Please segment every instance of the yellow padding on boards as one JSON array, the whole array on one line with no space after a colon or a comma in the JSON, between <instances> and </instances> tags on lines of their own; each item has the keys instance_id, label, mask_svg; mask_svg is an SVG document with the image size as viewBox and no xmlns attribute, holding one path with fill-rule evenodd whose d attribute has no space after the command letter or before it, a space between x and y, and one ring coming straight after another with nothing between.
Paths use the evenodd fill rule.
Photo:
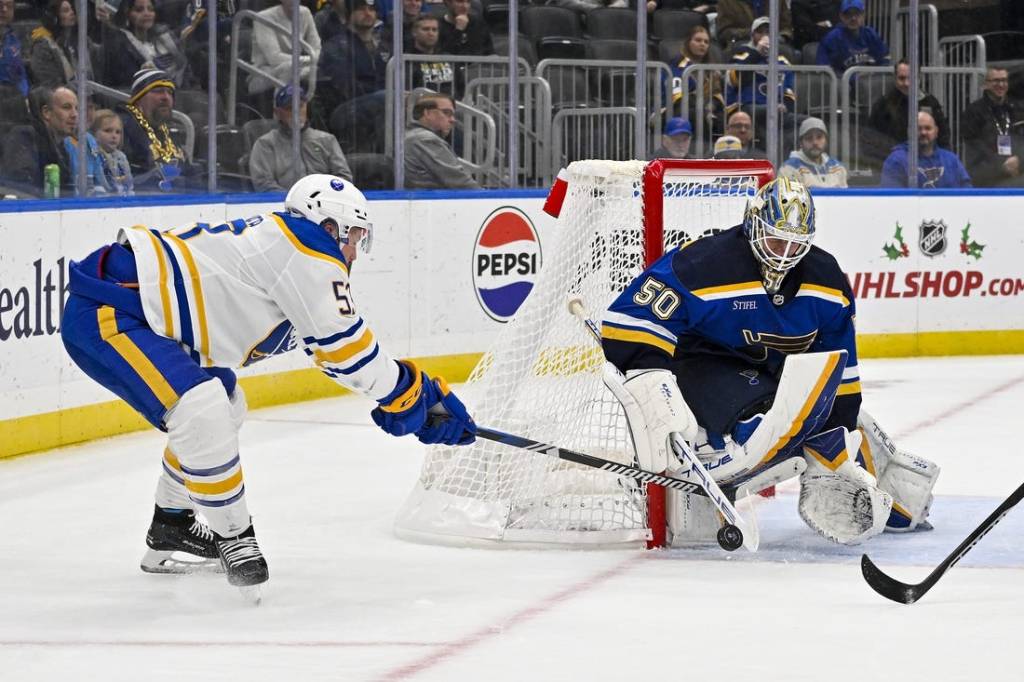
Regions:
<instances>
[{"instance_id":1,"label":"yellow padding on boards","mask_svg":"<svg viewBox=\"0 0 1024 682\"><path fill-rule=\"evenodd\" d=\"M115 400L106 402L4 420L0 420L0 459L47 450L58 447L151 428L148 422L123 401ZM249 408L253 409L340 396L351 392L313 368L240 378L240 383L245 391ZM464 382L482 355L478 353L416 358L415 363L430 374L441 374L454 383ZM371 406L368 402L367 416Z\"/></svg>"}]
</instances>

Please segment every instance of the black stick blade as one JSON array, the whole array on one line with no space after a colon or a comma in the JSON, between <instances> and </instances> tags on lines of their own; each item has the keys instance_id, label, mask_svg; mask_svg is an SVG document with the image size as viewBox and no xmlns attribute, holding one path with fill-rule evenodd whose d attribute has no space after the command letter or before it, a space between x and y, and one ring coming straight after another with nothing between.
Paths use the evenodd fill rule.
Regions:
<instances>
[{"instance_id":1,"label":"black stick blade","mask_svg":"<svg viewBox=\"0 0 1024 682\"><path fill-rule=\"evenodd\" d=\"M865 553L861 560L862 573L866 582L876 592L882 596L893 601L909 605L917 601L923 593L918 593L914 585L909 585L896 580L881 571Z\"/></svg>"}]
</instances>

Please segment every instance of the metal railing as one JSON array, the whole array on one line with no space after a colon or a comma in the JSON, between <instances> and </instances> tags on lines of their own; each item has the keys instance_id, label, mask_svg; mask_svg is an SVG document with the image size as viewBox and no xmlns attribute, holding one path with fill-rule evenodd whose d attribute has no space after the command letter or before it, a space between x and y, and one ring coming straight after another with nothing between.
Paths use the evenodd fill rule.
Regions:
<instances>
[{"instance_id":1,"label":"metal railing","mask_svg":"<svg viewBox=\"0 0 1024 682\"><path fill-rule=\"evenodd\" d=\"M868 176L878 169L889 150L885 145L896 141L884 140L870 128L868 121L872 109L888 90L894 78L893 67L875 67L859 66L846 70L840 87L843 116L841 156L852 176ZM981 96L981 85L985 76L985 69L978 67L952 67L933 66L921 68L921 82L926 94L931 94L938 100L950 125L950 147L959 157L963 152L959 127L959 115L970 102Z\"/></svg>"},{"instance_id":2,"label":"metal railing","mask_svg":"<svg viewBox=\"0 0 1024 682\"><path fill-rule=\"evenodd\" d=\"M986 43L981 35L962 35L945 37L939 40L939 50L942 61L935 66L959 67L970 66L985 69L987 65Z\"/></svg>"},{"instance_id":3,"label":"metal railing","mask_svg":"<svg viewBox=\"0 0 1024 682\"><path fill-rule=\"evenodd\" d=\"M629 160L636 157L636 136L635 129L638 113L636 107L599 107L591 108L562 109L555 114L552 123L551 168L561 168L574 161L585 159Z\"/></svg>"},{"instance_id":4,"label":"metal railing","mask_svg":"<svg viewBox=\"0 0 1024 682\"><path fill-rule=\"evenodd\" d=\"M794 94L796 98L792 113L793 119L780 137L782 149L799 149L797 136L799 119L808 115L824 119L829 130L830 155L835 155L838 148L837 134L840 122L838 80L831 67L820 65L790 65L779 68L780 87L785 74L792 73L794 77ZM685 69L682 75L684 82L691 77L696 79L694 110L704 112L707 108L705 80L709 78L721 78L724 82L730 72L767 76L769 68L768 64L758 65L732 64L727 65L693 64ZM694 126L693 151L699 157L711 157L709 146L711 140L725 134L727 115L722 115L712 119L702 116L690 123ZM765 140L765 104L744 104L744 109L751 113L755 139ZM684 87L682 97L673 113L685 117L691 109L689 88ZM784 159L772 157L775 150L767 150L769 157L776 166Z\"/></svg>"},{"instance_id":5,"label":"metal railing","mask_svg":"<svg viewBox=\"0 0 1024 682\"><path fill-rule=\"evenodd\" d=\"M654 61L646 62L645 108L636 107L637 73L635 62L619 60L592 60L546 59L539 62L535 70L535 75L546 80L551 88L552 110L558 111L568 108L601 108L617 110L630 106L635 112L637 129L646 131L647 148L653 149L659 146L661 133L660 114L667 106L668 101L662 84L672 80L671 70L666 63ZM658 125L650 126L650 120L658 119ZM645 117L642 110L653 113L650 117ZM636 140L630 147L635 148ZM612 155L617 150L609 150Z\"/></svg>"},{"instance_id":6,"label":"metal railing","mask_svg":"<svg viewBox=\"0 0 1024 682\"><path fill-rule=\"evenodd\" d=\"M292 36L292 29L272 21L252 10L240 10L233 16L231 33L229 67L229 82L227 104L227 124L233 127L236 123L236 105L238 98L238 71L241 70L250 75L258 75L267 79L276 87L285 86L287 82L275 77L268 72L258 67L252 62L241 59L238 53L242 42L240 31L243 22L250 19L254 24L258 23L291 40ZM310 57L305 87L308 97L312 99L316 88L318 54L306 40L299 40L302 53Z\"/></svg>"},{"instance_id":7,"label":"metal railing","mask_svg":"<svg viewBox=\"0 0 1024 682\"><path fill-rule=\"evenodd\" d=\"M463 99L473 104L493 117L497 126L496 165L500 168L509 168L509 155L514 148L517 159L514 166L517 185L548 187L554 180L555 169L550 166L550 149L552 114L550 86L544 79L534 76L518 78L517 110L519 114L514 127L517 138L515 146L509 142L508 109L510 79L489 77L477 78L467 83ZM505 173L502 184L511 184L511 179Z\"/></svg>"},{"instance_id":8,"label":"metal railing","mask_svg":"<svg viewBox=\"0 0 1024 682\"><path fill-rule=\"evenodd\" d=\"M936 6L929 4L921 4L918 9L920 45L920 62L922 66L940 65L940 58L938 27L938 12ZM889 45L892 58L894 62L904 59L909 55L908 46L910 39L910 7L900 7L897 16L896 30Z\"/></svg>"}]
</instances>

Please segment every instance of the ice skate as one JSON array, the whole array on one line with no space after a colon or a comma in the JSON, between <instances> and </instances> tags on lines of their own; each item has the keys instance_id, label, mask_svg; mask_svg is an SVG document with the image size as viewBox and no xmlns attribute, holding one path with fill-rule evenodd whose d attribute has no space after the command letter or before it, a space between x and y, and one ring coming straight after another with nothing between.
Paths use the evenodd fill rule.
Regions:
<instances>
[{"instance_id":1,"label":"ice skate","mask_svg":"<svg viewBox=\"0 0 1024 682\"><path fill-rule=\"evenodd\" d=\"M147 551L141 562L141 570L150 573L179 574L223 572L213 533L206 525L197 518L192 510L165 510L156 505L152 522L146 536Z\"/></svg>"},{"instance_id":2,"label":"ice skate","mask_svg":"<svg viewBox=\"0 0 1024 682\"><path fill-rule=\"evenodd\" d=\"M253 528L251 524L248 529L236 537L226 538L216 535L216 548L230 584L237 586L245 597L258 605L261 600L261 584L267 581L269 577L268 567L256 540Z\"/></svg>"}]
</instances>

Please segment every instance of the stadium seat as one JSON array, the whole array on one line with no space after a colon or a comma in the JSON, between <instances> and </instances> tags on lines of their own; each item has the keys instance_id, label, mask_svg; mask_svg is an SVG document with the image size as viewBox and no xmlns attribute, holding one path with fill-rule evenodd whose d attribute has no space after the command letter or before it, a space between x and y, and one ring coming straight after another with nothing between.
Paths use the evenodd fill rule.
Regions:
<instances>
[{"instance_id":1,"label":"stadium seat","mask_svg":"<svg viewBox=\"0 0 1024 682\"><path fill-rule=\"evenodd\" d=\"M570 9L554 6L529 5L520 10L519 23L520 31L534 42L539 60L559 55L572 52L571 44L579 43L579 57L568 58L582 58L584 51L582 41L583 32L578 15ZM543 44L550 44L551 48L541 49Z\"/></svg>"},{"instance_id":2,"label":"stadium seat","mask_svg":"<svg viewBox=\"0 0 1024 682\"><path fill-rule=\"evenodd\" d=\"M598 8L593 10L586 15L586 32L592 39L608 39L635 40L637 34L636 11L628 8Z\"/></svg>"},{"instance_id":3,"label":"stadium seat","mask_svg":"<svg viewBox=\"0 0 1024 682\"><path fill-rule=\"evenodd\" d=\"M659 39L678 40L683 40L694 25L708 26L707 16L698 12L687 10L673 10L659 9L653 13L653 23L652 36Z\"/></svg>"},{"instance_id":4,"label":"stadium seat","mask_svg":"<svg viewBox=\"0 0 1024 682\"><path fill-rule=\"evenodd\" d=\"M517 34L517 48L519 57L525 59L531 66L535 66L538 60L535 48L531 39L521 33ZM499 34L492 34L492 40L495 54L501 56L507 56L509 51L507 34L503 35Z\"/></svg>"},{"instance_id":5,"label":"stadium seat","mask_svg":"<svg viewBox=\"0 0 1024 682\"><path fill-rule=\"evenodd\" d=\"M492 33L503 33L507 34L508 28L509 3L505 0L483 0L482 7L482 15L485 22Z\"/></svg>"},{"instance_id":6,"label":"stadium seat","mask_svg":"<svg viewBox=\"0 0 1024 682\"><path fill-rule=\"evenodd\" d=\"M636 56L637 43L633 40L615 39L593 39L586 42L586 58L596 60L635 60Z\"/></svg>"},{"instance_id":7,"label":"stadium seat","mask_svg":"<svg viewBox=\"0 0 1024 682\"><path fill-rule=\"evenodd\" d=\"M353 174L353 181L361 190L385 190L394 188L394 172L392 160L383 154L369 153L354 153L345 155Z\"/></svg>"},{"instance_id":8,"label":"stadium seat","mask_svg":"<svg viewBox=\"0 0 1024 682\"><path fill-rule=\"evenodd\" d=\"M801 63L805 65L817 65L817 55L819 44L818 42L807 42L801 49Z\"/></svg>"},{"instance_id":9,"label":"stadium seat","mask_svg":"<svg viewBox=\"0 0 1024 682\"><path fill-rule=\"evenodd\" d=\"M586 42L583 38L560 36L540 37L537 42L538 60L551 59L570 59L577 60L586 58Z\"/></svg>"},{"instance_id":10,"label":"stadium seat","mask_svg":"<svg viewBox=\"0 0 1024 682\"><path fill-rule=\"evenodd\" d=\"M585 69L581 67L560 67L549 70L545 75L551 91L551 102L554 109L594 107L599 104L591 95Z\"/></svg>"}]
</instances>

